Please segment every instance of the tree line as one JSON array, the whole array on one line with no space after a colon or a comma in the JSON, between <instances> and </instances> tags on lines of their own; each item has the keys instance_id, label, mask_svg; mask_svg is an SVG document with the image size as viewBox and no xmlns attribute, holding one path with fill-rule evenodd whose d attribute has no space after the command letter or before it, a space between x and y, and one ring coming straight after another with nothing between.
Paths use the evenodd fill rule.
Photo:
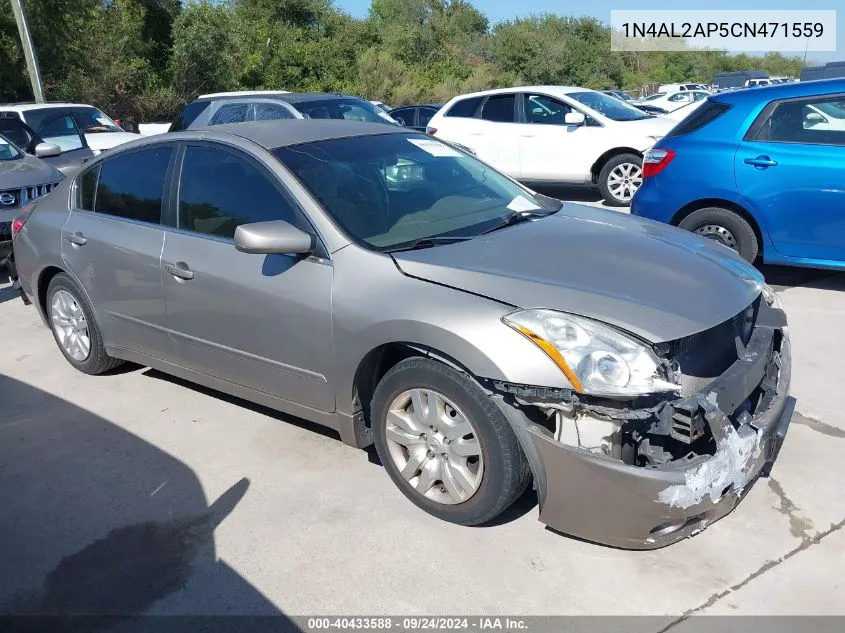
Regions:
<instances>
[{"instance_id":1,"label":"tree line","mask_svg":"<svg viewBox=\"0 0 845 633\"><path fill-rule=\"evenodd\" d=\"M594 18L541 14L494 24L467 0L374 0L365 19L352 18L328 0L135 0L24 0L48 99L92 103L115 117L133 116L137 121L170 120L184 103L207 91L272 89L350 93L396 105L418 102L442 102L462 92L523 84L575 85L597 89L638 89L645 84L689 81L709 83L716 72L762 68L773 75L799 75L802 60L773 53L760 57L712 52L610 52L610 28ZM0 102L33 99L11 6L0 12Z\"/></svg>"}]
</instances>

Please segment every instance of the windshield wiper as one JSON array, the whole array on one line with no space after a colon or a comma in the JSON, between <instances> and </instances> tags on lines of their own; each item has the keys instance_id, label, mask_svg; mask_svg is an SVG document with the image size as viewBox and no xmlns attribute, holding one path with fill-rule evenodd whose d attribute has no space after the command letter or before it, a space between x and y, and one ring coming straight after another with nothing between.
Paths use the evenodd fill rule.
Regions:
<instances>
[{"instance_id":1,"label":"windshield wiper","mask_svg":"<svg viewBox=\"0 0 845 633\"><path fill-rule=\"evenodd\" d=\"M555 210L548 210L526 211L514 212L506 218L500 223L480 233L480 235L486 234L524 222L534 218L543 217L556 213L559 209ZM561 202L561 208L563 205Z\"/></svg>"},{"instance_id":2,"label":"windshield wiper","mask_svg":"<svg viewBox=\"0 0 845 633\"><path fill-rule=\"evenodd\" d=\"M466 241L472 239L472 237L466 236L435 236L433 237L422 238L402 247L389 249L387 252L391 253L396 252L415 250L432 247L440 245L448 244Z\"/></svg>"}]
</instances>

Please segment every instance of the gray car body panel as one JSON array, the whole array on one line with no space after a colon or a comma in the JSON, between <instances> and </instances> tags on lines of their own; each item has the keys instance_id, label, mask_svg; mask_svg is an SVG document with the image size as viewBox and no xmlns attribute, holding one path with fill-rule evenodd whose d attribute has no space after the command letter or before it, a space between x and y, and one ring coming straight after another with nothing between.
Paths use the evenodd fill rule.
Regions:
<instances>
[{"instance_id":1,"label":"gray car body panel","mask_svg":"<svg viewBox=\"0 0 845 633\"><path fill-rule=\"evenodd\" d=\"M394 133L388 125L306 121L224 126L139 139L93 160L92 164L145 146L166 143L216 143L256 159L299 204L312 226L318 248L311 256L262 255L237 252L232 241L70 209L74 183L70 179L40 203L14 242L22 289L33 300L46 292L45 271L65 270L77 281L93 306L109 353L336 429L345 443L363 447L371 441L362 422L362 403L356 399L361 363L386 345L402 344L440 359L476 378L486 389L495 382L567 390L571 385L555 363L537 346L502 322L502 317L519 308L544 307L604 320L653 342L672 340L715 326L749 305L761 292L762 277L729 250L663 224L569 204L554 216L506 228L462 243L392 254L375 252L350 241L312 196L266 148L310 139ZM677 540L684 532L649 541L641 533L657 516L682 516L688 509L634 495L619 506L633 509L632 524L620 524L619 513L601 511L593 518L571 522L565 508L575 492L561 477L621 478L598 489L614 501L645 471L556 443L491 391L514 429L538 479L542 521L589 539L590 526L613 517L613 530L596 530L599 540L627 547L651 547ZM788 388L788 374L772 411L766 413L765 446L769 445ZM660 494L683 481L672 471L665 477L650 475L648 493ZM736 502L725 499L707 510L710 521L727 512ZM183 280L166 271L171 264L186 264L196 276ZM79 231L90 241L77 247L66 238ZM175 200L172 182L165 192L167 206ZM759 470L763 461L756 456L749 472Z\"/></svg>"},{"instance_id":2,"label":"gray car body panel","mask_svg":"<svg viewBox=\"0 0 845 633\"><path fill-rule=\"evenodd\" d=\"M671 226L639 221L637 217L568 203L557 214L463 242L431 249L399 253L395 256L401 269L410 275L497 299L522 308L549 308L608 322L654 343L681 338L706 329L733 317L760 293L763 282L761 274L728 249Z\"/></svg>"}]
</instances>

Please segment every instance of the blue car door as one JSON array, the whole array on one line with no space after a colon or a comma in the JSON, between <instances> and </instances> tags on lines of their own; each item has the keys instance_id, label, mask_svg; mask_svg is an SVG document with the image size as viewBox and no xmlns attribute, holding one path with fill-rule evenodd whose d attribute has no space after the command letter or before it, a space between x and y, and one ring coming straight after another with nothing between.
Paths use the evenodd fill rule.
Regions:
<instances>
[{"instance_id":1,"label":"blue car door","mask_svg":"<svg viewBox=\"0 0 845 633\"><path fill-rule=\"evenodd\" d=\"M766 107L740 143L734 159L734 168L737 187L749 206L758 212L778 253L790 257L819 260L845 261L845 94L807 97L772 102Z\"/></svg>"}]
</instances>

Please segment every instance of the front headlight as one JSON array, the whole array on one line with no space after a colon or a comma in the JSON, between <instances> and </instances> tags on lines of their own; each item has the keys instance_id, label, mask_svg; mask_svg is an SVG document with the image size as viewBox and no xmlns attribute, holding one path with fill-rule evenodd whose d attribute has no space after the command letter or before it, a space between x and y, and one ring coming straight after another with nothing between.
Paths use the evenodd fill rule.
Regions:
<instances>
[{"instance_id":1,"label":"front headlight","mask_svg":"<svg viewBox=\"0 0 845 633\"><path fill-rule=\"evenodd\" d=\"M525 336L544 351L566 375L575 391L598 396L634 396L667 391L679 391L679 386L669 382L659 375L660 362L650 347L610 326L589 319L547 309L521 310L503 317L503 322Z\"/></svg>"}]
</instances>

